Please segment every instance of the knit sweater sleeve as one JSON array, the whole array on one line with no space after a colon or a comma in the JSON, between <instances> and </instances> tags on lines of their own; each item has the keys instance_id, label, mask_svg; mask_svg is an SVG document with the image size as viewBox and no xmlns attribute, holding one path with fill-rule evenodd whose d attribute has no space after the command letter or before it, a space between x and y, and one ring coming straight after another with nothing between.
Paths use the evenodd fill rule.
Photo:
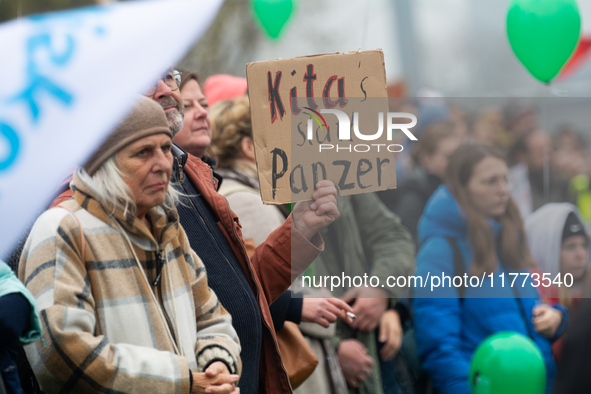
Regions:
<instances>
[{"instance_id":1,"label":"knit sweater sleeve","mask_svg":"<svg viewBox=\"0 0 591 394\"><path fill-rule=\"evenodd\" d=\"M28 345L25 350L43 392L83 392L87 393L112 392L128 392L132 386L135 392L166 392L189 393L190 389L189 364L186 358L169 352L126 343L111 343L108 338L100 333L100 324L95 311L98 301L94 298L87 270L91 267L81 260L81 234L75 219L63 209L53 209L46 212L37 220L25 245L20 264L19 277L34 296L40 310L43 332L41 340Z\"/></svg>"},{"instance_id":2,"label":"knit sweater sleeve","mask_svg":"<svg viewBox=\"0 0 591 394\"><path fill-rule=\"evenodd\" d=\"M214 291L208 285L206 270L202 261L190 247L189 242L183 230L181 229L181 240L185 250L190 252L189 264L194 265L195 269L188 272L192 277L191 284L196 311L197 330L196 356L198 367L198 372L203 372L213 361L222 361L227 365L230 373L240 374L242 369L240 354L241 349L238 336L232 324L232 317L220 303Z\"/></svg>"}]
</instances>

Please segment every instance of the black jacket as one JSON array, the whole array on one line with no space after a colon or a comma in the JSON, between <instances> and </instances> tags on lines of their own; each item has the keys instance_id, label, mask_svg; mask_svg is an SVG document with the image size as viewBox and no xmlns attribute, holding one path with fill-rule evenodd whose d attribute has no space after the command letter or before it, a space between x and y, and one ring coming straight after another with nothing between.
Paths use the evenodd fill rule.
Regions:
<instances>
[{"instance_id":1,"label":"black jacket","mask_svg":"<svg viewBox=\"0 0 591 394\"><path fill-rule=\"evenodd\" d=\"M418 222L429 199L442 182L440 178L434 175L429 174L421 167L417 167L408 175L397 190L399 192L396 204L394 210L400 217L403 225L411 232L415 244L418 245Z\"/></svg>"}]
</instances>

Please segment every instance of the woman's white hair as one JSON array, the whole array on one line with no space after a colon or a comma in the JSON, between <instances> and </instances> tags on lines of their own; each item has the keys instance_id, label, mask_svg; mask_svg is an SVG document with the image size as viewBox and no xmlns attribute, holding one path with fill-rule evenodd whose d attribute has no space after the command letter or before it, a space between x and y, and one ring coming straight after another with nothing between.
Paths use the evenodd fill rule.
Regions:
<instances>
[{"instance_id":1,"label":"woman's white hair","mask_svg":"<svg viewBox=\"0 0 591 394\"><path fill-rule=\"evenodd\" d=\"M137 208L133 194L129 186L125 182L123 172L118 168L116 155L113 155L99 168L92 177L82 168L79 174L80 178L89 186L93 189L96 194L97 200L107 207L113 207L113 210L122 210L125 216L129 212L136 216ZM172 209L180 200L183 194L177 190L169 182L167 193L167 197L162 205L168 209Z\"/></svg>"}]
</instances>

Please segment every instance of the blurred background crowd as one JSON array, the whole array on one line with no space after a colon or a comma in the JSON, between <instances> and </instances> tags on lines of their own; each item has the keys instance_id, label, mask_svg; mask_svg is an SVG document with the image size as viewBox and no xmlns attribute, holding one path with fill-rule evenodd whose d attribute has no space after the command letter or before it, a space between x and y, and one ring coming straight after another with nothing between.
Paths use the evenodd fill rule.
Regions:
<instances>
[{"instance_id":1,"label":"blurred background crowd","mask_svg":"<svg viewBox=\"0 0 591 394\"><path fill-rule=\"evenodd\" d=\"M585 118L584 109L588 99L570 99L567 112L563 110L568 106L559 99L511 98L501 99L473 98L469 99L433 97L434 91L431 97L391 99L391 108L416 114L419 122L415 129L420 141L415 144L404 143L409 147L397 158L397 172L398 190L379 193L383 201L395 212L405 217L408 213L405 194L413 193L414 187L404 186L417 184L416 176L431 177L430 188L425 189L425 196L438 185L445 171L446 159L460 143L474 143L495 147L505 155L512 175L511 193L517 204L524 219L535 210L550 202L570 202L577 205L585 218L589 220L587 201L590 167L587 147L589 138L583 123L577 123ZM415 230L420 212L411 209L413 220L404 224Z\"/></svg>"}]
</instances>

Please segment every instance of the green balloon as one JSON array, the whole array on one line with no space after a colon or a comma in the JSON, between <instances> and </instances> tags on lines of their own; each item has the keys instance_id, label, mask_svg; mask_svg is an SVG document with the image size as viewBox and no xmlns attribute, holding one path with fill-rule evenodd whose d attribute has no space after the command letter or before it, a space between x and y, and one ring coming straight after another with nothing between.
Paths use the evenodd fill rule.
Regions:
<instances>
[{"instance_id":1,"label":"green balloon","mask_svg":"<svg viewBox=\"0 0 591 394\"><path fill-rule=\"evenodd\" d=\"M293 0L251 0L251 10L254 15L270 38L274 39L278 38L283 28L290 18L294 8Z\"/></svg>"},{"instance_id":2,"label":"green balloon","mask_svg":"<svg viewBox=\"0 0 591 394\"><path fill-rule=\"evenodd\" d=\"M507 17L507 32L509 41L513 50L517 57L533 76L539 80L546 83L552 80L560 71L572 54L578 44L581 28L581 20L576 0L512 0L509 6Z\"/></svg>"},{"instance_id":3,"label":"green balloon","mask_svg":"<svg viewBox=\"0 0 591 394\"><path fill-rule=\"evenodd\" d=\"M543 357L537 345L530 339L518 333L506 331L492 335L480 344L473 356L469 378L472 394L544 394L546 381L546 372Z\"/></svg>"}]
</instances>

